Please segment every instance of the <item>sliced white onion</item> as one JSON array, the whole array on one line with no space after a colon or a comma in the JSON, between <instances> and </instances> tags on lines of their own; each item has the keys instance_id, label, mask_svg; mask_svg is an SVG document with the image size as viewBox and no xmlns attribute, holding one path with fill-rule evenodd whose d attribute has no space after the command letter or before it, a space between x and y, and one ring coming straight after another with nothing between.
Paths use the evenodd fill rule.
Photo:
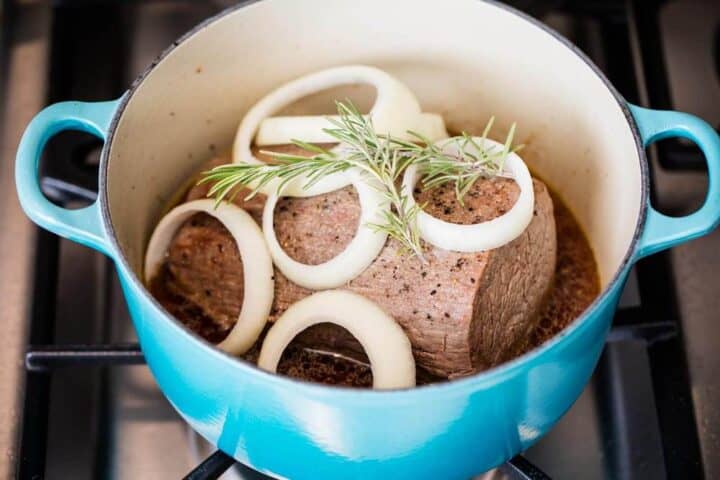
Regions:
<instances>
[{"instance_id":1,"label":"sliced white onion","mask_svg":"<svg viewBox=\"0 0 720 480\"><path fill-rule=\"evenodd\" d=\"M145 277L147 284L157 274L165 258L166 252L177 230L189 218L200 211L219 219L236 241L243 264L244 292L242 305L238 320L228 335L218 346L227 352L238 355L246 352L255 342L261 333L268 318L274 295L274 282L272 261L261 230L249 214L239 207L231 203L221 202L216 209L214 199L201 199L179 205L164 216L155 229L148 244L145 260Z\"/></svg>"},{"instance_id":2,"label":"sliced white onion","mask_svg":"<svg viewBox=\"0 0 720 480\"><path fill-rule=\"evenodd\" d=\"M382 70L367 66L357 65L332 68L301 77L285 84L265 96L249 110L241 122L235 137L233 149L233 162L238 163L263 164L251 151L251 144L261 122L283 108L308 95L333 87L349 84L369 84L374 86L377 91L375 102L369 114L376 132L382 134L402 135L409 129L415 127L421 112L419 102L411 91L401 82ZM329 175L309 188L303 188L307 181L307 177L300 177L288 184L284 190L284 195L301 197L312 196L333 191L348 185L347 178L341 175ZM278 182L270 182L262 187L261 191L268 195L277 190Z\"/></svg>"},{"instance_id":3,"label":"sliced white onion","mask_svg":"<svg viewBox=\"0 0 720 480\"><path fill-rule=\"evenodd\" d=\"M342 174L355 188L358 194L361 211L357 233L348 246L339 254L326 262L316 265L303 264L293 259L284 252L277 239L274 227L274 211L279 195L272 191L265 202L262 225L268 249L276 266L289 280L303 287L315 290L329 289L343 285L362 273L373 261L382 249L387 239L387 235L373 230L369 225L385 223L385 214L389 209L388 203L380 191L380 187L357 171L352 170Z\"/></svg>"},{"instance_id":4,"label":"sliced white onion","mask_svg":"<svg viewBox=\"0 0 720 480\"><path fill-rule=\"evenodd\" d=\"M259 126L255 139L255 146L267 146L289 144L296 139L311 143L332 143L338 141L322 129L334 127L328 119L339 120L338 116L334 115L320 116L277 116L264 119ZM443 117L437 114L429 113L421 113L417 118L415 124L410 130L420 134L434 142L448 137ZM414 136L404 133L397 137L406 140L417 140Z\"/></svg>"},{"instance_id":5,"label":"sliced white onion","mask_svg":"<svg viewBox=\"0 0 720 480\"><path fill-rule=\"evenodd\" d=\"M257 365L266 371L275 372L283 351L298 334L313 325L323 323L334 323L348 330L362 345L369 359L373 376L373 389L388 389L407 388L415 386L416 377L415 364L410 342L401 327L375 303L357 294L341 290L330 290L316 293L297 302L289 307L270 329L263 343Z\"/></svg>"},{"instance_id":6,"label":"sliced white onion","mask_svg":"<svg viewBox=\"0 0 720 480\"><path fill-rule=\"evenodd\" d=\"M510 242L522 234L533 218L534 202L534 192L532 179L527 167L521 158L515 153L509 153L505 162L505 170L511 174L521 191L513 207L503 215L481 223L469 225L463 225L447 222L422 211L417 215L417 223L420 234L423 239L436 247L447 250L462 252L482 251L497 248ZM412 194L419 177L417 165L406 169L403 180L403 190L408 193L409 207L415 204ZM441 143L446 153L457 153L458 146L456 142L445 141ZM503 145L485 138L485 149L502 149ZM475 142L482 146L483 138L475 137ZM466 148L476 148L470 144Z\"/></svg>"}]
</instances>

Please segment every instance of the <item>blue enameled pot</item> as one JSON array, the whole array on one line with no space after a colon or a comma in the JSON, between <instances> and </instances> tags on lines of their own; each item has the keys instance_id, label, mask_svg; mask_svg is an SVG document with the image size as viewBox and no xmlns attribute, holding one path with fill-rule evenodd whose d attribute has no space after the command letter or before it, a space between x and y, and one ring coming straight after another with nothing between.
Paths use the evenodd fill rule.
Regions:
<instances>
[{"instance_id":1,"label":"blue enameled pot","mask_svg":"<svg viewBox=\"0 0 720 480\"><path fill-rule=\"evenodd\" d=\"M720 140L710 125L688 114L650 110L627 104L592 63L568 41L531 18L502 5L474 0L428 1L270 0L241 4L198 26L162 54L119 100L96 103L66 102L47 107L28 125L17 154L16 179L19 198L28 216L41 227L105 253L115 261L143 352L160 388L180 414L206 439L247 465L275 476L301 479L370 478L466 478L495 466L527 448L548 432L579 396L596 365L629 269L637 259L712 231L720 217ZM140 279L144 246L169 197L217 147L229 146L243 113L266 92L289 79L326 67L352 63L374 64L397 75L418 95L425 111L442 112L450 128L474 130L495 113L501 130L517 120L525 160L566 200L587 233L598 262L603 291L585 313L551 341L497 368L464 379L402 391L359 391L304 383L266 373L219 351L180 325L150 295ZM98 201L84 209L67 210L49 203L38 186L38 162L47 139L66 129L87 131L104 139ZM648 200L648 172L644 146L670 136L688 137L703 150L708 164L709 192L700 210L682 218L670 218L653 209ZM343 98L350 92L366 106L373 93L358 88L307 99L302 111L321 112L330 97Z\"/></svg>"}]
</instances>

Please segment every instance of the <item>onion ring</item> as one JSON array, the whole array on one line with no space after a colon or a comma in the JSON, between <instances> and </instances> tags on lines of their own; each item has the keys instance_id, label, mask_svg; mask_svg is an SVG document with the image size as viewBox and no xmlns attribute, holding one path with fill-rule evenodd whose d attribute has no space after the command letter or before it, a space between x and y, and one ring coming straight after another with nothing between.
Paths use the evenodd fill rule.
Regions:
<instances>
[{"instance_id":1,"label":"onion ring","mask_svg":"<svg viewBox=\"0 0 720 480\"><path fill-rule=\"evenodd\" d=\"M290 144L293 140L298 139L308 143L335 143L336 139L322 129L334 127L328 119L339 120L338 115L319 116L279 116L266 118L260 124L255 137L255 145L260 147L277 145ZM449 137L442 116L431 113L421 113L416 120L416 125L408 130L419 134L433 142ZM409 141L418 139L413 136L406 133L395 137Z\"/></svg>"},{"instance_id":2,"label":"onion ring","mask_svg":"<svg viewBox=\"0 0 720 480\"><path fill-rule=\"evenodd\" d=\"M466 225L451 223L432 216L421 210L417 216L417 224L421 237L430 244L442 249L461 252L472 252L494 249L506 244L518 237L527 227L533 218L534 200L534 192L532 178L527 167L521 158L516 153L509 153L505 161L505 168L514 178L520 189L520 193L513 207L503 215L478 224ZM419 177L418 166L413 164L404 173L402 191L411 192L407 195L409 208L416 204L412 194ZM457 145L453 142L446 142L442 147L446 153L451 153L453 149L457 150ZM502 144L485 138L485 145L489 144L491 148L504 148ZM484 139L474 136L475 143L482 144Z\"/></svg>"},{"instance_id":3,"label":"onion ring","mask_svg":"<svg viewBox=\"0 0 720 480\"><path fill-rule=\"evenodd\" d=\"M308 95L339 85L363 83L374 85L377 91L376 100L369 114L376 133L399 135L416 126L421 110L418 100L408 88L394 77L379 69L367 66L356 65L331 68L292 80L266 95L249 110L241 122L235 137L233 148L233 163L264 164L252 154L251 148L252 140L261 122L283 108ZM306 197L326 193L348 186L347 178L341 175L329 175L308 188L303 188L308 180L304 175L286 184L284 191L285 196ZM279 181L271 181L259 190L267 196L277 190Z\"/></svg>"},{"instance_id":4,"label":"onion ring","mask_svg":"<svg viewBox=\"0 0 720 480\"><path fill-rule=\"evenodd\" d=\"M274 296L274 282L272 261L260 229L250 215L238 206L227 202L221 202L215 209L215 201L210 199L201 199L179 205L166 214L155 228L147 248L145 260L145 280L148 285L157 273L165 258L166 251L179 227L195 213L204 212L218 219L228 230L236 241L243 264L244 292L241 310L237 321L225 339L217 346L230 354L240 355L250 349L261 333L268 319Z\"/></svg>"},{"instance_id":5,"label":"onion ring","mask_svg":"<svg viewBox=\"0 0 720 480\"><path fill-rule=\"evenodd\" d=\"M336 324L348 330L362 345L370 361L373 377L373 389L388 389L407 388L415 386L416 380L415 363L410 342L399 324L376 304L363 296L348 291L338 290L331 290L316 293L297 302L289 307L270 329L263 343L258 360L258 367L269 372L275 372L282 353L295 336L312 325L327 322Z\"/></svg>"},{"instance_id":6,"label":"onion ring","mask_svg":"<svg viewBox=\"0 0 720 480\"><path fill-rule=\"evenodd\" d=\"M263 210L262 227L268 249L276 267L290 280L298 285L309 289L318 290L333 288L343 285L357 276L369 266L383 248L387 238L387 234L375 231L369 224L382 224L385 220L385 212L389 211L388 203L380 191L381 187L366 178L355 169L344 173L357 191L361 208L360 218L357 233L348 246L339 254L326 262L316 265L303 264L293 259L284 252L277 239L274 227L274 211L279 195L273 192L268 196Z\"/></svg>"}]
</instances>

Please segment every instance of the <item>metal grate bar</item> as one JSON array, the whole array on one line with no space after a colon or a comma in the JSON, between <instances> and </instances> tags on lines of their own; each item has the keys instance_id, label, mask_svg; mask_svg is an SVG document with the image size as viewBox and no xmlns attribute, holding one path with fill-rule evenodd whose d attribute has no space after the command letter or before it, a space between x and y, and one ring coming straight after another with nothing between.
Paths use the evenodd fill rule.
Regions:
<instances>
[{"instance_id":1,"label":"metal grate bar","mask_svg":"<svg viewBox=\"0 0 720 480\"><path fill-rule=\"evenodd\" d=\"M664 2L660 0L632 0L628 2L630 22L629 27L635 48L634 52L636 67L643 81L641 102L645 106L658 109L670 109L677 108L673 103L667 67L665 61L666 56L663 50L662 33L660 23L660 10ZM668 139L654 147L659 151L658 159L664 168L676 170L698 170L703 171L707 168L704 157L695 146L684 143L676 139Z\"/></svg>"},{"instance_id":2,"label":"metal grate bar","mask_svg":"<svg viewBox=\"0 0 720 480\"><path fill-rule=\"evenodd\" d=\"M509 476L512 480L550 480L550 477L524 457L518 454L498 469Z\"/></svg>"},{"instance_id":3,"label":"metal grate bar","mask_svg":"<svg viewBox=\"0 0 720 480\"><path fill-rule=\"evenodd\" d=\"M138 344L116 344L114 345L52 345L34 346L26 353L25 360L26 368L30 371L45 371L60 367L77 366L100 366L133 365L144 364L145 360Z\"/></svg>"},{"instance_id":4,"label":"metal grate bar","mask_svg":"<svg viewBox=\"0 0 720 480\"><path fill-rule=\"evenodd\" d=\"M218 450L205 460L186 476L185 475L184 480L213 480L218 478L226 471L236 463L234 459L220 450Z\"/></svg>"},{"instance_id":5,"label":"metal grate bar","mask_svg":"<svg viewBox=\"0 0 720 480\"><path fill-rule=\"evenodd\" d=\"M613 326L608 335L606 341L609 343L627 341L645 341L649 346L660 341L672 339L678 335L678 330L677 325L673 322L668 321L666 322L656 322L639 325L627 325Z\"/></svg>"}]
</instances>

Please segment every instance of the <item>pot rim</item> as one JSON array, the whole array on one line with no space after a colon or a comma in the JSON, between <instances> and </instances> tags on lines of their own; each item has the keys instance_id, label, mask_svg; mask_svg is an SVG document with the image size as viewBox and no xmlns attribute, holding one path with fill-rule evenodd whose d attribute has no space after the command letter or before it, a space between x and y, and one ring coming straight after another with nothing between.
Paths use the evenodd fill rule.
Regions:
<instances>
[{"instance_id":1,"label":"pot rim","mask_svg":"<svg viewBox=\"0 0 720 480\"><path fill-rule=\"evenodd\" d=\"M632 239L623 259L608 284L586 309L583 313L549 340L517 357L484 371L458 379L397 390L377 390L325 385L304 381L264 371L252 364L222 351L186 327L164 308L150 293L131 267L117 240L108 204L107 171L110 150L120 120L134 93L160 62L182 44L201 31L227 16L241 9L261 2L263 0L245 0L204 20L176 40L155 59L133 82L128 90L120 99L111 121L100 160L99 195L103 222L110 242L115 252L114 259L125 271L129 281L133 283L173 327L179 335L186 335L203 347L207 354L215 356L263 382L290 388L299 388L309 395L345 397L360 400L370 399L384 402L413 400L417 397L438 393L467 392L494 385L511 376L534 360L570 341L590 326L591 320L607 301L617 283L621 282L634 259L638 242L644 227L648 210L649 184L648 168L645 149L635 120L626 101L590 58L568 39L539 20L513 7L495 0L477 0L516 16L549 35L569 49L597 75L615 99L624 116L634 138L641 174L640 208Z\"/></svg>"}]
</instances>

